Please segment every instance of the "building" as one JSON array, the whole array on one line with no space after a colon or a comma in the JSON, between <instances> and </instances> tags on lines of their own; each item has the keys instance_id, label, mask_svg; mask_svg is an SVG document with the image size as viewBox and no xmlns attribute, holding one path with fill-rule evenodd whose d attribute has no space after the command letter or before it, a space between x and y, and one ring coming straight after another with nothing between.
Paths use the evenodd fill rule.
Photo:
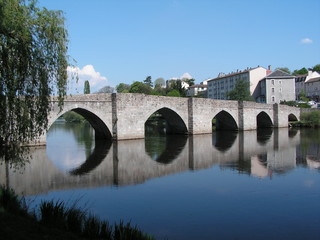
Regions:
<instances>
[{"instance_id":1,"label":"building","mask_svg":"<svg viewBox=\"0 0 320 240\"><path fill-rule=\"evenodd\" d=\"M296 89L295 96L296 94L296 99L299 100L299 98L300 94L304 94L307 97L317 102L320 101L320 74L317 72L308 71L308 74L296 76L295 79L295 85Z\"/></svg>"},{"instance_id":2,"label":"building","mask_svg":"<svg viewBox=\"0 0 320 240\"><path fill-rule=\"evenodd\" d=\"M207 97L207 81L204 81L199 84L193 85L188 88L187 93L186 95L192 97L194 96Z\"/></svg>"},{"instance_id":3,"label":"building","mask_svg":"<svg viewBox=\"0 0 320 240\"><path fill-rule=\"evenodd\" d=\"M279 103L283 101L295 101L295 77L281 70L277 69L259 81L259 83L255 91L255 99L257 102L270 104Z\"/></svg>"},{"instance_id":4,"label":"building","mask_svg":"<svg viewBox=\"0 0 320 240\"><path fill-rule=\"evenodd\" d=\"M228 99L227 93L234 89L237 81L241 79L250 83L250 94L255 98L256 98L255 94L256 88L260 80L267 76L271 71L269 65L268 69L259 66L255 68L248 68L244 70L240 71L238 70L229 74L220 73L217 78L211 79L208 80L208 98L215 99L220 99L224 100Z\"/></svg>"}]
</instances>

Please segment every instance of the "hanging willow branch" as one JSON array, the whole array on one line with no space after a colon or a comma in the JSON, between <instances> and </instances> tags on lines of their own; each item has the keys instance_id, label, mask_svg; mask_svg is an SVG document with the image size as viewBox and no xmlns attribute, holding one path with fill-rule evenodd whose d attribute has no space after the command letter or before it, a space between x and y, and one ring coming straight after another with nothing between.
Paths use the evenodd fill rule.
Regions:
<instances>
[{"instance_id":1,"label":"hanging willow branch","mask_svg":"<svg viewBox=\"0 0 320 240\"><path fill-rule=\"evenodd\" d=\"M49 102L49 96L56 94L59 98L60 107L62 106L64 97L66 93L67 74L68 58L67 53L68 35L64 25L64 19L62 11L50 11L44 8L43 9L37 8L35 0L26 1L18 0L0 0L0 148L0 158L8 159L13 145L18 145L22 143L30 141L40 136L46 130L47 124L47 116L50 109Z\"/></svg>"}]
</instances>

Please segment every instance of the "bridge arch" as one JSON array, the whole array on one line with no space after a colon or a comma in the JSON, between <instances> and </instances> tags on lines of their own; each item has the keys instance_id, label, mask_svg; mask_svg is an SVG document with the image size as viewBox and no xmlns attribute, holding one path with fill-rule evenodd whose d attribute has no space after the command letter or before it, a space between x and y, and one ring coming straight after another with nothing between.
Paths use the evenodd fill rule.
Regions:
<instances>
[{"instance_id":1,"label":"bridge arch","mask_svg":"<svg viewBox=\"0 0 320 240\"><path fill-rule=\"evenodd\" d=\"M263 111L259 113L256 118L256 124L257 128L269 128L273 127L273 123L270 117L266 112Z\"/></svg>"},{"instance_id":2,"label":"bridge arch","mask_svg":"<svg viewBox=\"0 0 320 240\"><path fill-rule=\"evenodd\" d=\"M166 120L166 134L188 134L188 130L186 125L184 121L180 116L178 113L171 109L166 107L163 107L153 112L151 115L148 116L145 122L145 125L147 121L152 115L153 114L158 113Z\"/></svg>"},{"instance_id":3,"label":"bridge arch","mask_svg":"<svg viewBox=\"0 0 320 240\"><path fill-rule=\"evenodd\" d=\"M224 110L223 110L214 116L215 121L216 120L215 124L216 128L216 130L238 130L238 126L235 120L232 115Z\"/></svg>"},{"instance_id":4,"label":"bridge arch","mask_svg":"<svg viewBox=\"0 0 320 240\"><path fill-rule=\"evenodd\" d=\"M292 113L291 112L288 116L288 121L290 122L294 121L298 121L298 118Z\"/></svg>"},{"instance_id":5,"label":"bridge arch","mask_svg":"<svg viewBox=\"0 0 320 240\"><path fill-rule=\"evenodd\" d=\"M73 111L84 117L90 124L94 129L95 131L95 139L112 139L112 136L110 131L106 124L104 123L102 119L91 111L80 107L74 107L76 108L67 109L61 112L54 118L50 119L48 126L48 130L54 122L61 116L67 112L72 111Z\"/></svg>"}]
</instances>

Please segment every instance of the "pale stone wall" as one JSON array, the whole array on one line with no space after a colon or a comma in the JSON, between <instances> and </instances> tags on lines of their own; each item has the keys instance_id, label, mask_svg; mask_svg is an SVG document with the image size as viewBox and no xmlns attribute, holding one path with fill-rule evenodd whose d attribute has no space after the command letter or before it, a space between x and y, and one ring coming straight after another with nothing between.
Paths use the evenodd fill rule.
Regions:
<instances>
[{"instance_id":1,"label":"pale stone wall","mask_svg":"<svg viewBox=\"0 0 320 240\"><path fill-rule=\"evenodd\" d=\"M90 117L92 122L95 123L95 117L97 126L93 126L97 132L102 131L100 127L102 123L110 137L118 140L144 138L145 131L144 127L147 120L154 112L164 108L175 114L181 118L180 124L185 127L187 133L192 134L212 133L212 119L218 114L224 111L234 120L239 130L251 130L257 128L257 116L262 112L266 113L270 119L274 127L288 127L288 114L294 114L298 120L300 117L300 109L281 105L262 104L254 102L245 102L218 100L201 98L185 98L158 96L139 94L121 93L123 94L100 94L78 95L66 98L63 109L61 113L55 98L52 99L52 110L49 116L49 127L60 116L64 113L73 110L85 109L84 115L91 113ZM45 135L40 141L45 142Z\"/></svg>"},{"instance_id":2,"label":"pale stone wall","mask_svg":"<svg viewBox=\"0 0 320 240\"><path fill-rule=\"evenodd\" d=\"M282 104L278 105L279 109L278 114L278 125L275 127L288 127L288 119L290 114L292 114L298 119L296 120L300 120L300 112L301 110L299 108L287 106L288 105L280 105Z\"/></svg>"},{"instance_id":3,"label":"pale stone wall","mask_svg":"<svg viewBox=\"0 0 320 240\"><path fill-rule=\"evenodd\" d=\"M273 105L267 104L261 104L254 102L250 102L244 101L243 104L243 128L240 130L252 130L257 129L257 117L261 112L265 112L269 117L273 124L274 122Z\"/></svg>"},{"instance_id":4,"label":"pale stone wall","mask_svg":"<svg viewBox=\"0 0 320 240\"><path fill-rule=\"evenodd\" d=\"M192 109L192 134L196 134L211 133L212 131L212 120L216 115L222 111L227 111L238 125L239 120L238 111L238 101L231 101L219 100L199 98L193 98L190 102Z\"/></svg>"},{"instance_id":5,"label":"pale stone wall","mask_svg":"<svg viewBox=\"0 0 320 240\"><path fill-rule=\"evenodd\" d=\"M154 113L159 110L163 108L167 108L173 111L179 115L183 121L186 127L188 128L188 98L167 97L161 96L156 96L140 94L129 93L125 93L116 95L117 115L117 140L126 139L144 138L144 125L148 118Z\"/></svg>"}]
</instances>

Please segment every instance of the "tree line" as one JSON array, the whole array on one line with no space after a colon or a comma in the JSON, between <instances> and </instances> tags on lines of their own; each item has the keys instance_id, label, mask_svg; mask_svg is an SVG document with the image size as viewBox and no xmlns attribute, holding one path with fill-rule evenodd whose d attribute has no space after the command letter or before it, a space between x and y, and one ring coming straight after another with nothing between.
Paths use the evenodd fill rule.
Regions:
<instances>
[{"instance_id":1,"label":"tree line","mask_svg":"<svg viewBox=\"0 0 320 240\"><path fill-rule=\"evenodd\" d=\"M283 71L287 73L295 76L308 74L308 70L315 71L319 72L320 74L320 64L318 64L316 65L308 68L304 67L300 69L297 69L292 71L288 68L286 67L282 67L276 68Z\"/></svg>"},{"instance_id":2,"label":"tree line","mask_svg":"<svg viewBox=\"0 0 320 240\"><path fill-rule=\"evenodd\" d=\"M121 83L116 86L116 91L119 93L142 93L150 95L168 96L181 97L185 97L186 95L186 89L183 85L184 82L188 84L190 86L194 85L195 81L195 79L186 79L168 80L166 81L162 78L158 78L153 82L152 83L152 78L151 76L147 76L145 80L141 81L136 81L131 84Z\"/></svg>"}]
</instances>

